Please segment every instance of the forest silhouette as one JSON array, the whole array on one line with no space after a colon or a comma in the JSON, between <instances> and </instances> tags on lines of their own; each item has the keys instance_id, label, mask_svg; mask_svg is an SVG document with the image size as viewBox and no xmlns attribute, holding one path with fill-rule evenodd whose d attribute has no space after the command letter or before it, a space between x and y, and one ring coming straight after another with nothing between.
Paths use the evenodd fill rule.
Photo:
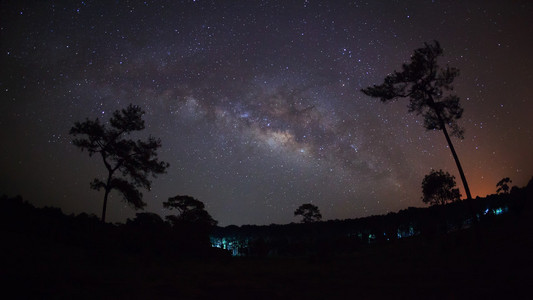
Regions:
<instances>
[{"instance_id":1,"label":"forest silhouette","mask_svg":"<svg viewBox=\"0 0 533 300\"><path fill-rule=\"evenodd\" d=\"M237 299L253 297L261 299L321 299L325 297L344 297L351 294L372 298L396 296L431 297L436 295L453 298L495 296L509 297L521 295L529 284L531 275L533 240L531 232L533 177L525 188L513 187L509 192L423 208L408 208L397 213L346 220L335 220L263 226L250 225L219 227L208 226L177 217L164 220L155 213L138 213L124 224L103 223L97 216L85 214L66 215L58 208L37 208L18 197L0 197L3 244L2 248L3 282L22 297L113 298L193 298L208 299L227 292ZM469 219L469 206L475 206L477 223Z\"/></svg>"}]
</instances>

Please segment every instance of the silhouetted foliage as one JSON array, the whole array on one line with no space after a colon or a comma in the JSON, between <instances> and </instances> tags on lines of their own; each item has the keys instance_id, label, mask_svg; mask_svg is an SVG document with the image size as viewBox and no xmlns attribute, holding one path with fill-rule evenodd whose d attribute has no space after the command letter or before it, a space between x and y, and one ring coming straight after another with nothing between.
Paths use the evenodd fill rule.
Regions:
<instances>
[{"instance_id":1,"label":"silhouetted foliage","mask_svg":"<svg viewBox=\"0 0 533 300\"><path fill-rule=\"evenodd\" d=\"M460 200L460 193L456 187L455 177L450 175L449 173L442 170L437 171L433 170L429 174L425 176L422 182L422 189L423 195L422 199L424 203L428 203L432 205L443 205L449 202Z\"/></svg>"},{"instance_id":2,"label":"silhouetted foliage","mask_svg":"<svg viewBox=\"0 0 533 300\"><path fill-rule=\"evenodd\" d=\"M510 189L509 185L507 184L512 183L512 182L509 177L505 177L496 184L497 189L496 193L501 194L499 193L508 194Z\"/></svg>"},{"instance_id":3,"label":"silhouetted foliage","mask_svg":"<svg viewBox=\"0 0 533 300\"><path fill-rule=\"evenodd\" d=\"M216 228L212 240L224 241L225 247L233 242L233 253L255 257L243 259L230 259L228 250L210 248L209 244L196 244L192 248L187 237L177 236L167 223L153 213L140 213L125 225L102 223L94 215L64 215L58 208L37 208L18 197L0 196L0 232L2 239L0 254L4 286L14 289L19 298L99 298L103 294L121 298L181 298L189 299L220 298L220 290L235 292L242 288L242 282L253 287L247 295L237 294L237 298L252 298L257 295L256 287L267 290L273 286L285 287L283 292L260 295L260 299L299 298L304 292L307 298L332 298L332 291L342 288L333 298L342 298L354 290L354 284L366 279L362 291L378 282L387 282L386 288L397 290L403 286L410 286L408 296L428 295L426 287L437 288L445 295L466 295L458 289L471 289L463 284L476 280L484 283L474 287L485 294L475 294L474 298L494 296L494 287L504 285L502 297L520 298L526 291L512 294L513 288L528 287L530 275L531 226L533 186L533 178L525 188L513 187L510 193L473 199L480 221L474 230L468 229L466 200L425 208L410 208L384 215L354 219L298 224L260 226L248 225ZM309 294L307 279L330 278L336 276L328 282L334 288L316 296ZM497 209L509 207L508 213L497 215ZM373 289L366 296L375 299L377 290ZM289 286L279 285L279 278L283 278ZM302 290L293 295L290 291L295 288ZM435 220L435 216L444 216L446 220ZM264 259L258 257L268 256L283 256ZM449 285L458 286L450 293ZM403 276L405 280L391 281ZM205 289L210 293L197 294Z\"/></svg>"},{"instance_id":4,"label":"silhouetted foliage","mask_svg":"<svg viewBox=\"0 0 533 300\"><path fill-rule=\"evenodd\" d=\"M113 113L108 125L100 123L99 119L76 122L70 130L70 134L76 137L83 136L73 140L73 144L82 150L87 150L90 156L99 153L107 170L107 178L105 182L97 178L92 181L90 187L96 190L105 189L101 221L105 222L106 211L108 196L112 190L116 190L122 195L124 200L135 209L142 209L146 204L142 199L143 195L138 188L151 189L150 174L154 177L165 172L170 164L157 160L157 149L161 147L161 141L150 136L146 141L128 139L129 135L134 132L143 130L145 126L142 116L144 112L141 108L130 104L126 109L118 110ZM123 176L117 176L117 172Z\"/></svg>"},{"instance_id":5,"label":"silhouetted foliage","mask_svg":"<svg viewBox=\"0 0 533 300\"><path fill-rule=\"evenodd\" d=\"M92 260L107 265L116 261L117 256L132 255L153 259L165 258L182 259L220 256L220 251L213 251L209 243L208 231L202 226L193 225L172 229L170 224L154 213L137 213L135 219L128 219L125 224L116 224L102 223L97 216L84 213L77 215L66 215L58 208L49 207L37 208L23 200L19 196L11 198L4 196L0 196L0 234L6 238L6 233L17 242L21 240L32 245L31 251L38 251L39 247L52 243L53 247L65 248L74 246L76 251L81 251Z\"/></svg>"},{"instance_id":6,"label":"silhouetted foliage","mask_svg":"<svg viewBox=\"0 0 533 300\"><path fill-rule=\"evenodd\" d=\"M166 216L167 221L171 224L173 237L176 242L183 245L188 249L197 253L209 248L210 246L209 234L213 228L217 223L205 209L204 203L190 196L179 196L171 197L166 202L162 202L164 207L170 210L176 210L179 214Z\"/></svg>"},{"instance_id":7,"label":"silhouetted foliage","mask_svg":"<svg viewBox=\"0 0 533 300\"><path fill-rule=\"evenodd\" d=\"M188 195L182 196L179 195L174 197L169 198L167 202L163 202L164 207L171 210L175 209L179 212L177 216L167 216L167 218L171 223L175 225L181 222L186 222L190 223L201 224L209 226L216 226L218 222L211 217L209 213L205 209L205 205L200 201Z\"/></svg>"},{"instance_id":8,"label":"silhouetted foliage","mask_svg":"<svg viewBox=\"0 0 533 300\"><path fill-rule=\"evenodd\" d=\"M320 212L318 207L312 204L308 203L309 204L303 204L295 210L294 214L295 216L299 216L299 215L303 216L302 222L305 223L309 223L319 221L321 220L322 216Z\"/></svg>"},{"instance_id":9,"label":"silhouetted foliage","mask_svg":"<svg viewBox=\"0 0 533 300\"><path fill-rule=\"evenodd\" d=\"M129 262L159 261L166 263L172 261L194 258L219 258L229 254L228 249L235 255L262 256L307 256L313 261L324 261L336 255L347 255L364 252L366 247L373 247L383 243L398 243L406 239L439 239L449 233L465 229L473 225L467 201L457 201L443 205L435 205L428 208L407 208L396 213L355 219L262 226L250 225L207 228L191 222L178 222L173 226L154 213L139 213L125 224L101 223L96 216L83 213L77 216L63 214L59 208L37 208L17 197L0 196L0 231L4 242L1 248L15 253L25 251L21 257L32 257L45 253L54 253L58 249L70 254L87 258L90 264L109 267L124 257ZM513 218L520 218L529 224L533 210L533 177L525 188L513 187L509 194L492 195L471 200L479 221L476 226L496 224L502 220ZM185 200L191 205L182 205L181 201L169 201L177 206L198 208L203 206L196 202ZM209 234L213 245L222 249L211 248ZM13 264L18 269L20 261ZM43 252L38 249L50 248ZM27 246L17 248L18 244Z\"/></svg>"},{"instance_id":10,"label":"silhouetted foliage","mask_svg":"<svg viewBox=\"0 0 533 300\"><path fill-rule=\"evenodd\" d=\"M463 170L447 130L447 125L451 130L451 134L461 139L464 137L464 130L457 124L457 120L461 118L463 111L459 102L460 98L456 95L451 93L454 79L459 75L459 69L447 66L442 69L437 63L437 58L444 53L438 41L428 44L427 42L424 47L415 50L408 64L403 64L401 72L395 71L387 76L382 84L362 89L363 93L374 98L378 98L385 103L403 98L409 98L408 111L424 117L424 127L428 130L442 130L447 141L458 168L468 200L472 198Z\"/></svg>"},{"instance_id":11,"label":"silhouetted foliage","mask_svg":"<svg viewBox=\"0 0 533 300\"><path fill-rule=\"evenodd\" d=\"M435 205L425 208L409 207L396 213L392 212L386 215L371 216L357 219L335 220L307 223L294 223L283 225L274 224L266 226L251 225L219 227L214 228L211 237L212 245L231 251L233 255L244 256L303 256L325 258L331 255L348 255L355 252L361 252L362 248L384 243L395 243L401 240L414 239L432 240L441 238L450 233L464 230L476 224L475 226L492 224L498 220L511 218L525 214L524 220L529 220L529 215L533 214L533 178L525 188L513 187L508 195L490 195L484 198L478 197L472 200L456 201L442 205ZM475 212L474 216L470 213L473 207Z\"/></svg>"},{"instance_id":12,"label":"silhouetted foliage","mask_svg":"<svg viewBox=\"0 0 533 300\"><path fill-rule=\"evenodd\" d=\"M164 221L159 215L155 213L144 212L142 213L136 213L136 217L132 220L128 219L125 225L134 226L148 228L161 229L165 227L166 227L166 225Z\"/></svg>"}]
</instances>

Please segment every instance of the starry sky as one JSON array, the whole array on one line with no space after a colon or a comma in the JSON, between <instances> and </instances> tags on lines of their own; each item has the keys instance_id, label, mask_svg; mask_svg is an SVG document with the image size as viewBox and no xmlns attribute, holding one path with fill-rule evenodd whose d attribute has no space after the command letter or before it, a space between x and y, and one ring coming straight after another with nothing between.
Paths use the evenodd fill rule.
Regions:
<instances>
[{"instance_id":1,"label":"starry sky","mask_svg":"<svg viewBox=\"0 0 533 300\"><path fill-rule=\"evenodd\" d=\"M144 108L147 128L138 137L155 136L162 140L159 158L170 163L167 173L153 180L152 190L143 192L148 211L166 215L162 202L175 195L190 195L205 203L208 211L221 225L264 224L297 222L292 212L303 203L317 204L325 220L353 218L393 212L412 206L424 206L421 200L421 180L433 169L442 169L454 175L464 197L458 173L442 132L424 130L422 117L407 113L407 100L386 105L361 93L359 89L382 82L385 76L409 60L413 50L437 39L445 51L439 63L459 68L462 74L455 80L455 89L465 110L459 124L466 129L464 140L453 139L474 197L494 193L499 179L509 176L515 185L524 186L533 174L533 146L531 85L533 81L533 2L527 1L206 1L1 1L0 6L0 114L0 194L18 195L37 206L59 206L66 214L87 212L100 216L103 194L88 188L92 178L106 176L100 157L91 157L73 146L68 132L75 121L98 118L107 121L112 112L133 103ZM107 208L107 221L122 222L136 213L113 193Z\"/></svg>"}]
</instances>

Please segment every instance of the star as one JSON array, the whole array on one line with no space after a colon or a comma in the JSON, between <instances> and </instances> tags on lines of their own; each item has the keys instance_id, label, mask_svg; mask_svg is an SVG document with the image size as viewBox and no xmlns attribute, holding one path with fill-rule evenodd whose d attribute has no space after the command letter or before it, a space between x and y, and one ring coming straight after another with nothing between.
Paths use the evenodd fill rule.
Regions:
<instances>
[{"instance_id":1,"label":"star","mask_svg":"<svg viewBox=\"0 0 533 300\"><path fill-rule=\"evenodd\" d=\"M454 91L459 95L465 112L459 123L466 128L465 140L454 140L474 195L484 196L495 191L495 183L509 175L517 186L525 185L533 173L530 113L528 82L533 81L530 43L522 38L533 35L529 20L533 10L530 3L421 3L299 2L272 1L267 5L253 2L239 3L219 1L171 1L118 4L113 2L39 3L12 0L2 5L0 56L2 64L0 88L1 133L6 145L0 149L0 163L3 171L0 192L23 197L34 204L60 207L67 213L99 213L102 195L89 189L90 179L103 174L102 164L73 148L68 132L75 121L98 118L105 123L114 111L132 103L145 109L146 130L140 134L162 139L160 158L171 165L166 174L154 179L153 189L144 193L148 211L159 212L163 201L177 195L190 195L205 203L208 211L222 225L286 223L294 221L293 210L301 204L311 202L319 207L324 220L354 218L424 205L420 200L420 181L432 169L443 169L458 177L444 139L439 133L424 130L422 117L407 113L406 103L383 104L362 94L359 89L380 83L387 74L399 69L422 44L438 39L445 50L441 64L460 68ZM120 202L120 197L111 195L108 220L122 222L136 214Z\"/></svg>"}]
</instances>

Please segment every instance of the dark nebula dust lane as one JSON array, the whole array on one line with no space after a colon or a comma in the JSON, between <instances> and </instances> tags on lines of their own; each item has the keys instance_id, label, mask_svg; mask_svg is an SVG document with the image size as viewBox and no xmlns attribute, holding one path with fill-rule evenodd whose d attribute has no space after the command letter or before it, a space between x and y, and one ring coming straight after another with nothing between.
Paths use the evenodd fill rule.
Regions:
<instances>
[{"instance_id":1,"label":"dark nebula dust lane","mask_svg":"<svg viewBox=\"0 0 533 300\"><path fill-rule=\"evenodd\" d=\"M296 220L292 212L303 203L317 204L325 219L357 218L421 205L421 179L433 169L442 169L454 174L464 196L456 167L442 132L425 131L422 118L407 112L407 100L385 105L361 93L361 88L382 82L383 78L409 60L413 50L437 39L445 50L440 64L459 68L461 72L454 85L465 111L459 124L466 129L465 140L453 139L474 197L494 193L499 179L509 176L515 185L524 186L533 174L533 136L530 115L533 109L530 97L533 63L530 50L533 45L532 4L528 1L477 1L459 4L446 1L383 1L378 3L358 1L199 1L127 1L118 3L103 1L3 1L0 7L0 75L0 134L4 143L0 150L0 192L12 196L18 194L37 206L57 206L67 213L100 213L103 194L89 189L91 178L105 176L104 166L96 157L90 158L72 145L68 132L74 122L97 117L106 121L113 111L132 103L145 109L146 134L161 138L160 158L171 165L166 174L154 178L152 191L143 191L148 211L168 215L160 203L175 195L191 195L205 203L210 214L223 225L288 223ZM108 221L123 222L136 213L112 193L108 209Z\"/></svg>"}]
</instances>

